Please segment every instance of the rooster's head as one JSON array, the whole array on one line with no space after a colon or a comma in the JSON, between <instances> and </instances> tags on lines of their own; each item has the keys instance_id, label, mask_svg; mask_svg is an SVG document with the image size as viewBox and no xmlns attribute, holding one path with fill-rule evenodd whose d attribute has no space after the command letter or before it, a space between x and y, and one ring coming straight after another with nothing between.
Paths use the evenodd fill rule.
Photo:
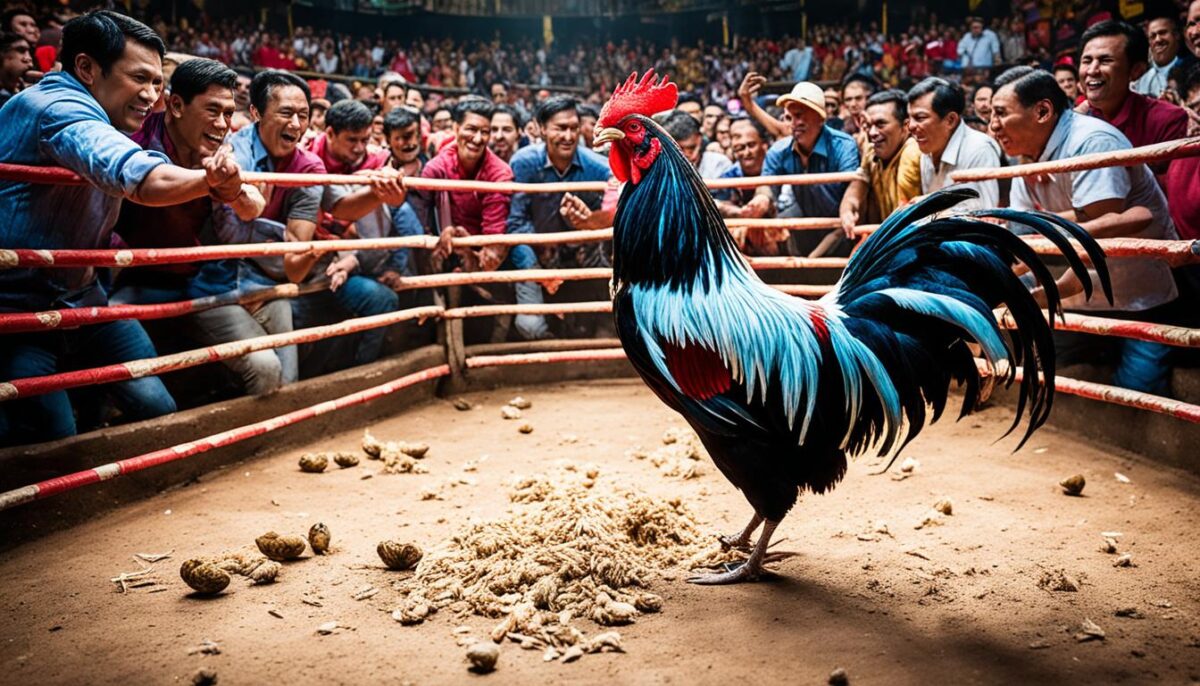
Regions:
<instances>
[{"instance_id":1,"label":"rooster's head","mask_svg":"<svg viewBox=\"0 0 1200 686\"><path fill-rule=\"evenodd\" d=\"M617 180L638 184L644 173L655 161L662 149L662 131L649 117L654 114L675 108L678 97L678 87L665 77L656 82L653 70L648 70L640 81L636 72L614 90L613 96L604 106L597 121L594 145L599 146L606 142L612 143L609 155L610 166Z\"/></svg>"}]
</instances>

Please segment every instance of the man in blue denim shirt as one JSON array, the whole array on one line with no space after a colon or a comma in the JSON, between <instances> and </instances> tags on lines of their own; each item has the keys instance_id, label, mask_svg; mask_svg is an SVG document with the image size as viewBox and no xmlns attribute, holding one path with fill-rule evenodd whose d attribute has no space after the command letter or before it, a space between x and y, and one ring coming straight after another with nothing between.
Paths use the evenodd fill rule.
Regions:
<instances>
[{"instance_id":1,"label":"man in blue denim shirt","mask_svg":"<svg viewBox=\"0 0 1200 686\"><path fill-rule=\"evenodd\" d=\"M823 92L818 85L801 81L790 92L779 97L776 104L785 108L792 118L792 138L776 142L767 152L762 171L763 176L811 173L854 172L860 167L859 151L852 136L825 125L826 115ZM835 218L839 216L840 204L848 183L827 183L823 184L792 186L797 216ZM757 189L755 198L748 204L754 216L764 216L772 212L777 187L762 186ZM793 232L791 237L792 249L796 254L807 254L821 238L820 232Z\"/></svg>"},{"instance_id":2,"label":"man in blue denim shirt","mask_svg":"<svg viewBox=\"0 0 1200 686\"><path fill-rule=\"evenodd\" d=\"M568 97L554 97L541 104L534 114L543 132L544 142L522 148L513 157L511 162L515 181L523 183L546 183L576 181L608 181L612 173L605 158L579 145L580 125L576 100ZM507 233L543 233L564 232L579 228L601 228L601 226L577 226L563 207L582 205L594 215L600 208L603 192L575 193L518 193L513 196L507 223ZM611 250L607 243L545 246L539 250L541 267L549 268L609 266L608 256ZM537 315L517 315L516 324L521 332L532 331L540 338L547 330L544 317ZM512 257L518 269L538 267L538 258L528 245L514 247ZM536 283L518 283L517 288L527 291L526 301L542 302L541 286Z\"/></svg>"},{"instance_id":3,"label":"man in blue denim shirt","mask_svg":"<svg viewBox=\"0 0 1200 686\"><path fill-rule=\"evenodd\" d=\"M325 173L325 168L319 157L299 147L300 140L308 126L311 95L306 82L291 73L275 70L267 70L256 74L251 84L251 110L258 122L237 132L228 138L237 162L248 170L288 173ZM221 243L311 240L316 230L323 190L322 186L292 188L274 188L260 217L249 223L242 221L229 208L221 207L214 212L214 228ZM195 280L194 287L213 293L266 288L289 282L298 283L310 278L325 279L325 271L331 262L329 253L310 251L306 253L207 263ZM258 327L243 328L247 337L292 331L296 303L285 298L265 303L253 313ZM295 345L275 349L282 364L282 384L287 385L299 379L299 357Z\"/></svg>"},{"instance_id":4,"label":"man in blue denim shirt","mask_svg":"<svg viewBox=\"0 0 1200 686\"><path fill-rule=\"evenodd\" d=\"M144 150L125 135L141 128L162 88L163 41L147 26L116 13L101 11L78 17L64 26L61 59L64 71L47 75L36 85L14 96L0 111L0 162L46 166L63 166L79 174L87 183L78 187L0 181L0 248L67 249L107 248L122 198L148 205L171 205L210 195L231 202L241 192L240 169L222 152L205 159L202 169L188 170L171 164L164 153ZM58 373L67 359L88 367L156 356L155 349L136 321L119 321L70 331L6 336L0 339L0 380ZM21 269L0 270L0 312L106 305L106 296L92 269ZM69 396L61 391L0 404L0 444L60 438L77 432ZM127 418L142 419L173 412L176 404L158 378L150 377L117 383L109 387Z\"/></svg>"}]
</instances>

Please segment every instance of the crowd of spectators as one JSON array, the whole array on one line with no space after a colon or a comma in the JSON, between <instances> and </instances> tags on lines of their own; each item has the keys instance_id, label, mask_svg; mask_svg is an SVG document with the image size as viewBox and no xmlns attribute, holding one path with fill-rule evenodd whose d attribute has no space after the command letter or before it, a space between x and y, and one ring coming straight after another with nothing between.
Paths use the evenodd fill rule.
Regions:
<instances>
[{"instance_id":1,"label":"crowd of spectators","mask_svg":"<svg viewBox=\"0 0 1200 686\"><path fill-rule=\"evenodd\" d=\"M656 117L704 179L859 171L854 183L756 187L714 192L718 208L725 217L837 217L842 227L832 232L734 230L735 241L749 255L846 255L863 224L876 223L911 201L947 186L955 170L1112 151L1183 137L1200 129L1200 0L1193 0L1181 16L1156 17L1138 26L1102 17L1079 33L1075 54L1052 57L1049 44L1030 52L1019 22L971 20L958 42L943 32L938 62L919 69L888 59L890 47L870 31L847 51L816 48L844 42L844 35L826 27L815 28L813 49L800 42L746 41L742 48L672 46L655 59L648 46L609 48L607 67L578 76L587 96L554 95L547 79L586 61L521 46L383 43L299 32L287 45L269 33L242 34L217 24L211 31L157 31L117 13L93 13L34 34L19 12L4 15L4 66L17 72L0 113L0 162L67 166L92 184L75 188L0 181L0 247L49 249L113 247L154 248L210 244L427 235L438 239L434 250L328 251L122 270L12 269L0 271L0 311L38 311L109 304L152 304L301 283L304 296L207 309L160 326L128 320L64 331L0 337L0 380L129 361L432 303L443 295L404 287L407 277L455 271L610 266L606 244L464 248L453 243L460 236L572 231L610 226L618 192L604 156L592 149L601 82L656 62L686 87L676 110ZM1061 213L1099 237L1200 238L1197 159L974 184L980 207L1008 206ZM150 376L107 386L106 394L51 393L0 405L0 445L51 439L112 420L154 417L209 397ZM411 324L226 360L228 388L254 394L429 341L432 327ZM1085 301L1066 276L1059 285L1072 309L1194 327L1195 274L1144 258L1111 262L1116 302ZM607 316L519 316L474 321L478 340L612 335ZM1115 383L1140 390L1168 394L1169 347L1114 338ZM406 192L404 177L504 182L610 181L607 193ZM469 287L460 294L465 302L602 300L607 296L603 283L525 283L510 287ZM274 188L241 183L240 171L359 174L365 185ZM342 72L345 58L362 67L358 84L298 77L296 67ZM35 57L60 64L34 64L30 51L53 29L62 37ZM779 97L761 93L772 77L797 82ZM929 57L929 34L922 33L911 51ZM188 54L167 54L163 33ZM442 94L427 86L468 89Z\"/></svg>"}]
</instances>

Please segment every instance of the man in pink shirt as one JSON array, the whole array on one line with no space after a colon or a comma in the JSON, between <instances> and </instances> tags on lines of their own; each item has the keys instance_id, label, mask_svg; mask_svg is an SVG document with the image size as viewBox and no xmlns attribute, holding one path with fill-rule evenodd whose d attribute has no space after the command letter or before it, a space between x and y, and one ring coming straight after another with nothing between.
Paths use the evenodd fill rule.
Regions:
<instances>
[{"instance_id":1,"label":"man in pink shirt","mask_svg":"<svg viewBox=\"0 0 1200 686\"><path fill-rule=\"evenodd\" d=\"M530 246L486 246L476 249L467 248L452 250L451 242L454 237L501 234L506 232L511 199L510 194L467 191L413 191L408 194L409 201L422 225L439 236L439 244L429 255L426 271L493 271L499 269L531 269L537 266L536 256ZM422 170L423 178L511 182L514 175L509 165L488 148L495 105L486 99L463 99L453 110L455 140L444 147ZM515 284L517 304L539 304L543 302L541 286L531 281ZM517 330L526 340L550 336L541 318L522 318L517 321ZM526 320L542 322L540 326L526 326Z\"/></svg>"},{"instance_id":2,"label":"man in pink shirt","mask_svg":"<svg viewBox=\"0 0 1200 686\"><path fill-rule=\"evenodd\" d=\"M503 193L483 193L472 191L416 191L410 194L410 201L423 225L429 229L436 226L440 240L438 248L431 254L433 270L440 271L444 261L451 256L450 239L457 235L501 234L505 232L511 196ZM512 182L513 176L512 168L488 148L494 104L481 99L462 101L453 110L455 142L446 146L423 168L422 177L429 178L499 182ZM498 269L509 253L504 246L488 246L475 251L456 251L466 271Z\"/></svg>"},{"instance_id":3,"label":"man in pink shirt","mask_svg":"<svg viewBox=\"0 0 1200 686\"><path fill-rule=\"evenodd\" d=\"M1135 69L1146 64L1149 44L1142 31L1125 22L1106 20L1094 25L1083 34L1080 70L1080 78L1091 114L1107 121L1123 133L1135 147L1184 138L1187 132L1188 116L1183 109L1172 104L1131 91L1130 86ZM1150 167L1161 183L1168 164L1164 162Z\"/></svg>"}]
</instances>

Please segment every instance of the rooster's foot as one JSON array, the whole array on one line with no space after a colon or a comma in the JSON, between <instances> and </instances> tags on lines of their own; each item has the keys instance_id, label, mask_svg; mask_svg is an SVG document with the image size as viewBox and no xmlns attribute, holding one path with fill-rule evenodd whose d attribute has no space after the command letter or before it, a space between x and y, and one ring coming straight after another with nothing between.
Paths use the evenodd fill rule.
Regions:
<instances>
[{"instance_id":1,"label":"rooster's foot","mask_svg":"<svg viewBox=\"0 0 1200 686\"><path fill-rule=\"evenodd\" d=\"M745 552L749 552L753 546L749 536L740 535L721 535L717 536L719 542L723 550L733 549Z\"/></svg>"},{"instance_id":2,"label":"rooster's foot","mask_svg":"<svg viewBox=\"0 0 1200 686\"><path fill-rule=\"evenodd\" d=\"M752 563L748 561L732 567L727 572L697 576L687 579L688 583L700 585L723 585L756 581L760 579L763 571L760 563Z\"/></svg>"},{"instance_id":3,"label":"rooster's foot","mask_svg":"<svg viewBox=\"0 0 1200 686\"><path fill-rule=\"evenodd\" d=\"M717 537L723 549L735 549L747 552L755 545L751 542L753 535L763 521L762 517L755 513L748 524L739 534L733 535L722 535Z\"/></svg>"}]
</instances>

